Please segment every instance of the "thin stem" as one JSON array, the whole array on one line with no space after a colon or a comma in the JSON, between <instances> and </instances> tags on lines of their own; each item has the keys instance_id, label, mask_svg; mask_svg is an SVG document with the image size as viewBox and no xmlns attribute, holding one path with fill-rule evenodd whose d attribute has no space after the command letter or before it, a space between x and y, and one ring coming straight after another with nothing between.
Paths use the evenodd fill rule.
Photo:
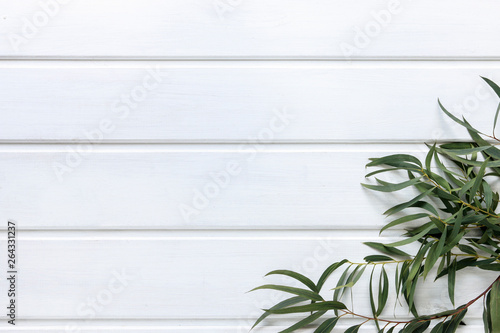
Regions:
<instances>
[{"instance_id":1,"label":"thin stem","mask_svg":"<svg viewBox=\"0 0 500 333\"><path fill-rule=\"evenodd\" d=\"M437 316L439 315L426 318L418 321L419 322L429 321L442 318L447 318L451 316L454 316L460 313L469 307L473 304L479 299L485 296L491 289L496 282L500 280L500 276L498 276L491 284L488 288L486 288L483 292L473 299L464 305L459 308L454 312L450 314ZM382 319L378 318L374 318L355 313L347 309L343 309L344 315L349 314L366 320L364 323L371 320L374 321L384 322L387 323L386 326L390 324L407 324L414 321L414 319L409 321L401 321Z\"/></svg>"}]
</instances>

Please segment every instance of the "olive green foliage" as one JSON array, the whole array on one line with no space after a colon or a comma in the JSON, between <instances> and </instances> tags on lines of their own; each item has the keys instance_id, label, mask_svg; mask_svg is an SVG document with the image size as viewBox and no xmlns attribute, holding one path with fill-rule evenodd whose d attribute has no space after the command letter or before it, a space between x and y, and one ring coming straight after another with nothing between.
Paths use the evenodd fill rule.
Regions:
<instances>
[{"instance_id":1,"label":"olive green foliage","mask_svg":"<svg viewBox=\"0 0 500 333\"><path fill-rule=\"evenodd\" d=\"M292 332L314 322L310 332L319 333L332 332L337 323L345 316L359 318L359 323L345 330L346 333L356 333L362 325L369 322L375 323L377 333L391 333L395 332L412 333L428 331L435 333L454 333L460 325L464 323L469 306L481 299L484 305L483 315L485 332L500 332L500 276L485 291L465 304L455 306L456 272L465 269L480 271L500 271L500 216L496 212L500 195L492 189L492 183L500 177L500 150L494 146L499 142L494 133L500 107L496 111L493 123L493 135L488 135L474 128L464 118L460 119L453 115L439 102L439 106L444 113L467 130L472 140L468 142L457 142L429 145L426 158L422 161L412 155L400 154L371 159L367 166L377 168L366 176L375 178L377 185L361 184L367 189L384 192L393 192L413 187L420 193L412 199L389 208L384 214L390 216L399 213L397 217L382 228L380 232L411 222L401 240L387 244L372 242L363 243L380 253L365 257L363 263L354 263L346 259L334 263L325 270L317 282L299 273L287 270L276 270L267 275L283 275L298 281L304 288L279 285L265 285L254 289L270 289L280 291L293 296L266 310L253 326L259 325L267 316L295 313L302 313L304 318L282 332ZM419 289L418 281L429 277L430 272L436 280L442 278L447 282L449 298L454 307L448 311L432 314L420 314L415 303L415 295ZM369 295L371 313L357 314L342 303L343 297L362 278L369 279ZM405 321L385 318L381 315L388 305L389 292L399 298L393 306L406 306L413 319ZM320 294L325 283L336 270L338 278L331 300L326 300ZM407 178L398 183L390 183L374 177L383 173L396 173ZM414 254L410 254L398 248L412 243L419 250ZM500 87L488 79L483 78L496 94L500 97Z\"/></svg>"}]
</instances>

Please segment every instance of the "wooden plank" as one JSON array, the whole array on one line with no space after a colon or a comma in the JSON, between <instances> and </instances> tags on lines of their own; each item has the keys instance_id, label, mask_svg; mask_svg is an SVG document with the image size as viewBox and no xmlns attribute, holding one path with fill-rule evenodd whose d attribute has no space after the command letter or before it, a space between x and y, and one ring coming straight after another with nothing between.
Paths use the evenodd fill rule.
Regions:
<instances>
[{"instance_id":1,"label":"wooden plank","mask_svg":"<svg viewBox=\"0 0 500 333\"><path fill-rule=\"evenodd\" d=\"M500 78L499 62L358 62L350 64L341 62L148 62L0 62L0 102L0 140L4 142L179 142L403 142L468 139L468 134L439 111L437 97L457 116L464 115L475 125L489 134L498 98L480 77Z\"/></svg>"},{"instance_id":2,"label":"wooden plank","mask_svg":"<svg viewBox=\"0 0 500 333\"><path fill-rule=\"evenodd\" d=\"M94 58L99 57L128 58L177 58L181 57L208 58L300 58L311 57L348 59L377 57L386 58L443 58L499 58L500 46L495 41L500 32L496 19L500 4L494 1L475 2L471 1L399 1L365 0L353 2L320 0L313 3L296 0L267 1L219 0L193 0L180 2L175 0L134 0L130 1L110 0L104 2L96 0L48 0L40 2L35 0L12 1L2 0L0 55L6 57Z\"/></svg>"},{"instance_id":3,"label":"wooden plank","mask_svg":"<svg viewBox=\"0 0 500 333\"><path fill-rule=\"evenodd\" d=\"M173 323L170 321L156 322L153 320L137 320L127 321L122 319L116 320L94 320L85 321L77 321L73 320L66 324L63 320L56 321L56 320L34 321L38 324L33 324L31 320L20 320L18 328L14 330L8 327L0 327L0 332L11 332L20 331L24 333L36 333L41 332L62 333L66 333L74 331L79 332L101 332L156 333L164 332L173 333L184 333L188 332L203 333L211 333L215 332L222 333L247 333L250 329L252 325L243 326L236 320L226 320L218 324L214 324L213 321L202 321L202 324L197 325L191 320L177 321ZM279 324L268 323L264 326L258 327L252 330L252 332L259 333L275 333L284 330L294 323L290 321L289 325L284 324L289 320L282 319ZM476 318L466 319L466 325L457 330L458 333L479 332L483 330L483 325L481 320ZM360 323L359 321L349 320L345 317L343 323L337 323L335 329L340 332L344 331L349 327ZM374 326L369 324L365 324L360 328L359 332L374 332ZM311 325L306 328L297 330L296 333L311 333L315 325Z\"/></svg>"},{"instance_id":4,"label":"wooden plank","mask_svg":"<svg viewBox=\"0 0 500 333\"><path fill-rule=\"evenodd\" d=\"M30 232L21 230L18 234L18 314L21 319L65 320L118 319L200 320L207 319L237 319L239 325L247 325L259 315L259 309L278 301L285 295L268 291L245 293L257 285L268 283L280 283L297 286L287 277L261 277L268 271L279 268L296 270L315 279L331 263L345 257L358 261L373 251L359 244L363 241L394 241L394 237L378 238L376 232L275 231L201 232L195 235L191 232L154 231L104 232ZM457 304L461 304L479 294L497 276L492 272L473 273L462 271L458 276ZM450 306L443 280L433 284L424 284L418 295L422 312L437 311ZM362 279L354 298L356 312L370 313L368 295L365 291L367 279ZM328 297L336 281L334 277L324 287L324 297ZM470 310L472 318L479 318L481 303ZM396 311L399 316L407 316L407 310ZM0 298L4 302L6 295L2 294ZM4 239L1 246L6 247ZM350 304L349 296L345 301ZM392 315L392 308L387 312Z\"/></svg>"},{"instance_id":5,"label":"wooden plank","mask_svg":"<svg viewBox=\"0 0 500 333\"><path fill-rule=\"evenodd\" d=\"M395 153L412 153L424 160L427 147L423 145L374 145L366 144L342 145L328 144L320 145L298 144L252 145L151 145L108 144L93 147L91 152L86 153L78 145L34 144L0 145L0 172L1 178L0 199L0 220L15 219L22 221L23 228L96 229L213 229L236 228L240 229L311 228L330 229L379 228L390 220L381 215L391 206L417 195L412 191L390 195L364 189L359 183L371 181L363 177L369 170L364 168L370 157L379 157ZM396 182L401 178L381 175L383 179Z\"/></svg>"}]
</instances>

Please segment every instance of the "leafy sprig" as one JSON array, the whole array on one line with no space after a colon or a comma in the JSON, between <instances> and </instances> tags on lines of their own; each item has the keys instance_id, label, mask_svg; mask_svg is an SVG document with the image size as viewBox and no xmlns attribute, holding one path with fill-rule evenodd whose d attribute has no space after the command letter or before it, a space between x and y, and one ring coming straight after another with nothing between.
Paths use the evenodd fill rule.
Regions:
<instances>
[{"instance_id":1,"label":"leafy sprig","mask_svg":"<svg viewBox=\"0 0 500 333\"><path fill-rule=\"evenodd\" d=\"M330 265L316 283L302 274L287 270L274 270L267 275L284 275L299 281L304 288L276 285L265 285L252 290L271 289L294 295L264 311L254 327L270 315L301 313L308 316L280 333L293 332L314 322L322 320L313 333L327 333L332 331L338 322L347 315L357 317L361 323L348 328L344 333L356 333L364 323L374 322L379 333L421 333L432 326L431 333L454 333L462 322L470 306L480 299L484 301L483 320L486 333L500 333L500 275L478 296L466 303L444 312L422 315L418 313L415 298L419 280L427 278L433 268L437 268L435 280L446 276L450 302L455 305L456 272L466 268L479 270L500 271L500 216L496 211L500 197L492 188L492 181L500 177L500 151L495 145L500 141L494 133L500 110L500 103L494 116L492 136L475 129L465 118L460 119L452 114L438 101L441 110L449 117L468 131L472 141L428 145L428 152L424 162L409 154L397 154L371 159L367 166L379 168L365 176L375 178L376 184L361 184L368 189L388 193L414 187L419 192L414 198L391 207L383 214L390 216L399 213L407 214L393 220L383 227L380 232L412 222L401 240L387 244L369 242L363 243L381 253L365 257L363 263L355 263L345 259ZM369 295L371 314L360 314L348 309L342 300L348 290L352 289L365 274L369 272ZM396 307L400 297L414 318L403 322L380 317L387 306L389 293L396 293ZM344 269L333 289L333 300L325 300L320 294L325 283L336 270ZM387 182L373 176L393 171L403 171L407 179L397 183ZM416 242L419 248L415 254L411 255L398 248ZM496 94L500 97L500 87L489 79L483 78ZM394 277L389 277L386 269L389 265L394 266Z\"/></svg>"}]
</instances>

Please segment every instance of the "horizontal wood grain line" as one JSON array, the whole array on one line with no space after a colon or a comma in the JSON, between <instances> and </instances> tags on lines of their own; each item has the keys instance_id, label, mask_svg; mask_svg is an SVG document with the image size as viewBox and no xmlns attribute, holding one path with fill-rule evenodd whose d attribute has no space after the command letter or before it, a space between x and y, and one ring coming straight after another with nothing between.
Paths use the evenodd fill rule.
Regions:
<instances>
[{"instance_id":1,"label":"horizontal wood grain line","mask_svg":"<svg viewBox=\"0 0 500 333\"><path fill-rule=\"evenodd\" d=\"M154 61L167 63L172 62L205 62L209 63L224 62L236 63L247 62L259 63L262 62L292 62L296 63L313 61L318 62L337 62L347 64L354 64L364 62L391 62L395 63L404 62L423 63L427 62L458 63L477 62L475 63L500 61L500 55L496 56L438 56L440 55L426 57L406 56L394 56L366 57L360 56L350 59L345 59L345 57L327 56L256 56L252 57L244 56L179 56L175 57L161 56L100 56L20 56L16 55L12 56L4 56L0 55L0 61L11 62L11 61L22 62L32 62L32 61L52 63L57 62L70 62L75 63L91 61L95 63L104 62L141 62Z\"/></svg>"},{"instance_id":2,"label":"horizontal wood grain line","mask_svg":"<svg viewBox=\"0 0 500 333\"><path fill-rule=\"evenodd\" d=\"M391 141L381 142L371 142L337 142L333 143L323 142L279 142L261 143L265 147L259 152L264 153L288 152L292 153L321 152L342 152L346 153L351 152L380 152L397 153L403 151L407 153L422 153L426 148L425 142L416 142L412 143ZM241 143L224 142L210 143L211 142L188 143L184 142L180 143L165 143L157 142L153 143L143 142L120 143L114 142L105 142L93 145L92 153L182 153L229 153L244 154L247 152L241 149ZM0 153L66 153L71 151L71 149L76 149L80 142L53 142L49 143L45 142L18 142L14 143L6 142L0 142Z\"/></svg>"},{"instance_id":3,"label":"horizontal wood grain line","mask_svg":"<svg viewBox=\"0 0 500 333\"><path fill-rule=\"evenodd\" d=\"M24 229L21 221L15 221L18 232L16 236L19 240L40 241L46 240L57 241L80 240L80 241L99 240L103 241L108 240L154 240L215 241L224 240L228 241L233 240L258 240L266 241L277 240L281 241L292 240L310 241L326 239L359 242L376 239L386 242L395 241L395 238L401 238L401 230L395 230L393 231L389 230L380 235L378 230L362 229L311 229L307 230L279 229L227 229L223 230L219 229L195 229L175 230L153 229L112 230L90 229L86 230L70 229L49 230L39 229Z\"/></svg>"},{"instance_id":4,"label":"horizontal wood grain line","mask_svg":"<svg viewBox=\"0 0 500 333\"><path fill-rule=\"evenodd\" d=\"M78 325L79 332L116 332L139 333L156 333L160 332L177 333L175 332L184 333L189 332L212 333L216 331L218 333L246 333L251 329L251 324L244 326L235 324L219 325L200 325L198 326L191 324L191 320L180 323L174 326L165 325L157 326L144 324L144 326L138 325L132 326L118 325L111 322L104 325L95 325L89 324L83 325L78 322L74 322L70 321L67 325ZM26 328L27 321L18 321L22 326L15 329L0 327L0 332L14 332L35 333L42 332L63 333L68 333L68 328L57 321L53 321L53 324L41 325L30 325ZM483 326L480 319L474 318L466 318L466 326L459 327L457 331L459 333L479 332L483 330ZM289 327L292 323L288 326L283 325L269 325L253 329L252 332L259 333L275 333L283 330ZM356 324L349 320L344 320L344 323L337 323L335 332L341 332L346 330L350 324ZM372 325L366 324L360 328L359 332L374 332L375 328ZM296 333L311 333L316 326L311 325L306 328L297 330Z\"/></svg>"},{"instance_id":5,"label":"horizontal wood grain line","mask_svg":"<svg viewBox=\"0 0 500 333\"><path fill-rule=\"evenodd\" d=\"M220 59L191 59L187 58L169 59L99 59L48 59L44 60L30 59L14 59L4 60L0 58L0 69L15 68L45 68L49 69L72 68L90 68L95 69L102 68L107 69L111 68L124 70L136 68L145 69L158 67L171 69L188 68L202 69L217 68L231 68L235 69L256 68L282 68L311 69L315 68L326 69L384 68L389 69L393 68L452 69L500 69L500 59L480 59L467 60L433 59L418 61L411 59L401 59L397 61L390 59L365 59L349 62L337 59Z\"/></svg>"}]
</instances>

